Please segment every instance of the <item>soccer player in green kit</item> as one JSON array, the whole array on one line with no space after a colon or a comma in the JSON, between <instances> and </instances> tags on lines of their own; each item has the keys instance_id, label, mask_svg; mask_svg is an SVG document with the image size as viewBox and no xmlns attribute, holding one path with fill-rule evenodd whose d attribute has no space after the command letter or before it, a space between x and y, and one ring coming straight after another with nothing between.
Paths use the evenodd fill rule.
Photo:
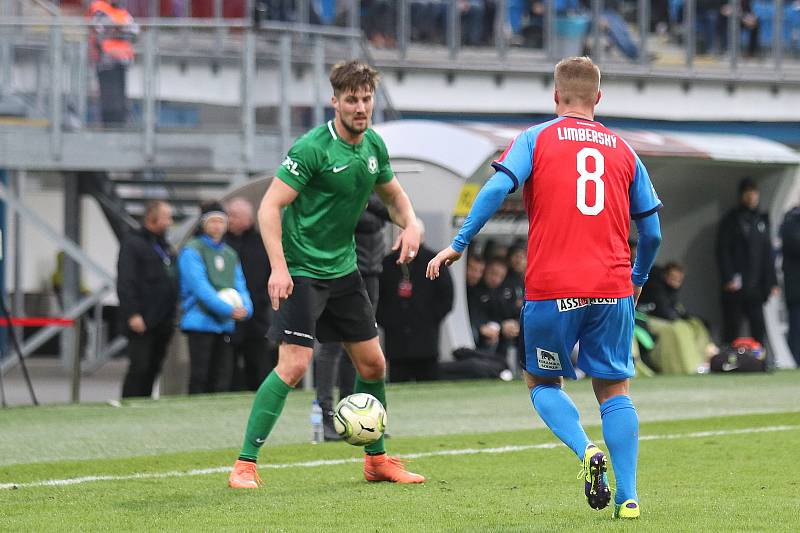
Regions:
<instances>
[{"instance_id":1,"label":"soccer player in green kit","mask_svg":"<svg viewBox=\"0 0 800 533\"><path fill-rule=\"evenodd\" d=\"M257 488L261 483L256 467L258 453L278 418L290 390L302 379L312 358L315 338L325 342L341 341L357 369L355 392L370 393L386 406L384 382L385 360L378 339L374 314L362 279L356 267L354 236L356 224L373 189L378 192L395 223L402 229L393 249L400 249L399 263L410 262L416 255L420 242L420 232L411 203L393 173L384 142L370 126L379 74L369 66L356 60L334 65L330 77L333 93L334 119L308 132L294 143L263 198L258 214L259 227L269 256L272 271L268 284L268 291L275 314L267 336L280 344L278 364L261 385L256 394L241 451L229 479L231 488ZM386 481L402 483L422 483L425 477L407 471L399 459L387 456L382 438L366 447L364 474L367 481Z\"/></svg>"}]
</instances>

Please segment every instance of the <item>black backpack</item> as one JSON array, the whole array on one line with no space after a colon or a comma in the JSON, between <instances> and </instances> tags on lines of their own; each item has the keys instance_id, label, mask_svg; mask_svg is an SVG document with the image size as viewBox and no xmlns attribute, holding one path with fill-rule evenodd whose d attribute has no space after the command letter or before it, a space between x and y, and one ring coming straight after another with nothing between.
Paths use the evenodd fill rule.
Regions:
<instances>
[{"instance_id":1,"label":"black backpack","mask_svg":"<svg viewBox=\"0 0 800 533\"><path fill-rule=\"evenodd\" d=\"M713 356L710 362L710 368L712 372L765 372L767 369L765 350L740 345L738 346L733 345L729 346L725 346L717 355Z\"/></svg>"}]
</instances>

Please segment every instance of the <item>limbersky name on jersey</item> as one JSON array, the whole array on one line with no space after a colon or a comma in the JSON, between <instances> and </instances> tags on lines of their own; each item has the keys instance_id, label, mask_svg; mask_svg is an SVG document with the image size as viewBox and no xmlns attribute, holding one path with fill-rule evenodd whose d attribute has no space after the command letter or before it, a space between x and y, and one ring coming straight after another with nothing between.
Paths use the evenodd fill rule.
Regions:
<instances>
[{"instance_id":1,"label":"limbersky name on jersey","mask_svg":"<svg viewBox=\"0 0 800 533\"><path fill-rule=\"evenodd\" d=\"M584 307L591 305L614 305L618 303L618 298L563 298L556 300L559 312L569 311Z\"/></svg>"},{"instance_id":2,"label":"limbersky name on jersey","mask_svg":"<svg viewBox=\"0 0 800 533\"><path fill-rule=\"evenodd\" d=\"M586 128L564 127L557 127L558 140L562 140L584 142L590 142L614 148L617 146L617 136L609 133L595 131L594 129Z\"/></svg>"}]
</instances>

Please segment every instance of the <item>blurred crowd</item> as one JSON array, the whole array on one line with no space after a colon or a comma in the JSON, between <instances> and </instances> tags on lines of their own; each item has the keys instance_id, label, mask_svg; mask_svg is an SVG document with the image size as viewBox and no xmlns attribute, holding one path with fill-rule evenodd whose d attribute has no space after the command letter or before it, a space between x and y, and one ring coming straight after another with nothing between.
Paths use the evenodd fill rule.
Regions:
<instances>
[{"instance_id":1,"label":"blurred crowd","mask_svg":"<svg viewBox=\"0 0 800 533\"><path fill-rule=\"evenodd\" d=\"M635 0L608 0L603 3L598 23L605 46L632 60L638 59L640 53L637 35L639 2ZM513 45L541 48L544 44L547 2L535 0L507 0L502 37ZM728 0L698 0L696 4L695 25L697 52L703 54L722 54L727 51L733 8ZM775 1L770 0L743 0L737 18L742 50L749 55L759 55L772 49L774 34ZM460 25L460 43L465 46L493 46L496 39L498 2L494 0L456 0ZM590 53L591 41L587 39L593 27L592 3L588 0L554 0L555 29L556 41L571 41L570 51L577 45L578 53ZM450 2L446 0L409 0L410 38L412 42L446 44L446 32ZM369 41L376 47L394 48L397 42L397 2L386 0L362 0L360 17L362 26ZM677 45L684 44L686 30L684 22L685 7L683 0L656 0L649 3L649 32L667 37ZM317 24L347 25L349 3L333 0L317 0L310 3L310 22ZM783 3L781 32L784 45L789 50L800 51L800 1L794 0ZM262 0L258 4L265 19L289 21L297 20L297 4L291 0Z\"/></svg>"}]
</instances>

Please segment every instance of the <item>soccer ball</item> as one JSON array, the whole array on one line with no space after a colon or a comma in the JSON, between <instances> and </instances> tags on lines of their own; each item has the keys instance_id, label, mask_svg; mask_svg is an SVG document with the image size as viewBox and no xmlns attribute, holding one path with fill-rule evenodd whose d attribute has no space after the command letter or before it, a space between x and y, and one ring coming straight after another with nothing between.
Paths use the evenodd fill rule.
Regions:
<instances>
[{"instance_id":1,"label":"soccer ball","mask_svg":"<svg viewBox=\"0 0 800 533\"><path fill-rule=\"evenodd\" d=\"M374 396L364 393L356 393L342 399L336 407L333 416L334 429L347 443L357 446L363 446L376 441L383 435L387 421L386 411L382 405Z\"/></svg>"},{"instance_id":2,"label":"soccer ball","mask_svg":"<svg viewBox=\"0 0 800 533\"><path fill-rule=\"evenodd\" d=\"M225 288L218 291L217 296L225 302L234 307L243 307L243 302L242 298L240 294L236 289L230 288Z\"/></svg>"}]
</instances>

